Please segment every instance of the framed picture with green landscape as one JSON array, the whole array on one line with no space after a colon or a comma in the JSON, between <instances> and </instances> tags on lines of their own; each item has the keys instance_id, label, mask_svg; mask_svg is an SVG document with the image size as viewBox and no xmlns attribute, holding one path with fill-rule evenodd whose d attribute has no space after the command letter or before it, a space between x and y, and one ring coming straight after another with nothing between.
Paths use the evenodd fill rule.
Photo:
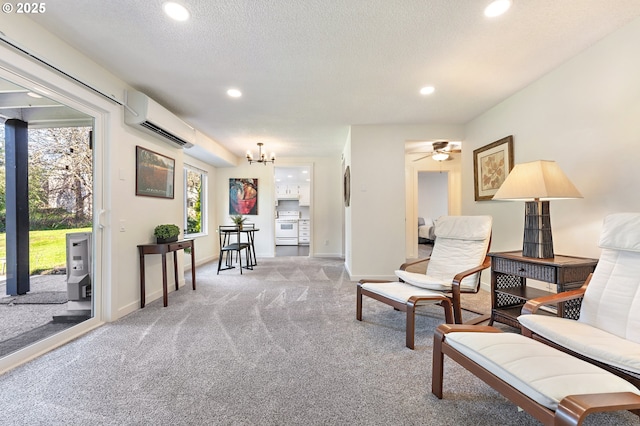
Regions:
<instances>
[{"instance_id":1,"label":"framed picture with green landscape","mask_svg":"<svg viewBox=\"0 0 640 426\"><path fill-rule=\"evenodd\" d=\"M174 198L174 178L175 160L171 158L139 146L136 146L136 195L172 199Z\"/></svg>"}]
</instances>

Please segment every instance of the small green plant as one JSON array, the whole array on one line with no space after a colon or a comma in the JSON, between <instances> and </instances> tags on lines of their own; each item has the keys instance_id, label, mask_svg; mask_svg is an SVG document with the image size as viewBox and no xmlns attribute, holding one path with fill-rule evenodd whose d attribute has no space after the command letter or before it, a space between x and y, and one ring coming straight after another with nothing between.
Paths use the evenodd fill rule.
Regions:
<instances>
[{"instance_id":1,"label":"small green plant","mask_svg":"<svg viewBox=\"0 0 640 426\"><path fill-rule=\"evenodd\" d=\"M230 216L230 217L235 225L240 226L245 222L247 218L242 216L241 214L236 214L238 215L234 215Z\"/></svg>"},{"instance_id":2,"label":"small green plant","mask_svg":"<svg viewBox=\"0 0 640 426\"><path fill-rule=\"evenodd\" d=\"M177 225L171 224L162 224L164 225L159 225L155 227L154 231L154 235L156 238L163 239L176 238L180 233L180 229Z\"/></svg>"}]
</instances>

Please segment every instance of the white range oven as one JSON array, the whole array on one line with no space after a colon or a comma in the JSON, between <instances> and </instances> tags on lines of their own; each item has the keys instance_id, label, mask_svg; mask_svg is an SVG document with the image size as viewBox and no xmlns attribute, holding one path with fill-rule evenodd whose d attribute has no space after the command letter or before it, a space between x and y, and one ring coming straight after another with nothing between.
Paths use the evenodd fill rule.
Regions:
<instances>
[{"instance_id":1,"label":"white range oven","mask_svg":"<svg viewBox=\"0 0 640 426\"><path fill-rule=\"evenodd\" d=\"M298 221L300 217L300 211L279 211L275 223L275 237L276 245L298 245Z\"/></svg>"}]
</instances>

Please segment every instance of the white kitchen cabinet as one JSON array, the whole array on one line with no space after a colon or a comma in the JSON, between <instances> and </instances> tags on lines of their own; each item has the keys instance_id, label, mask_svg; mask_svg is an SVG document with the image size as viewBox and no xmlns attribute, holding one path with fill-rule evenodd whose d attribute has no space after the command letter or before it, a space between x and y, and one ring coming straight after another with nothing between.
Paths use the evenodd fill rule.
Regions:
<instances>
[{"instance_id":1,"label":"white kitchen cabinet","mask_svg":"<svg viewBox=\"0 0 640 426\"><path fill-rule=\"evenodd\" d=\"M276 185L276 198L281 199L299 199L300 195L300 189L299 185L295 184L282 184L280 185Z\"/></svg>"},{"instance_id":2,"label":"white kitchen cabinet","mask_svg":"<svg viewBox=\"0 0 640 426\"><path fill-rule=\"evenodd\" d=\"M310 197L310 186L307 182L306 184L303 184L299 185L299 205L302 206L310 206L311 202Z\"/></svg>"},{"instance_id":3,"label":"white kitchen cabinet","mask_svg":"<svg viewBox=\"0 0 640 426\"><path fill-rule=\"evenodd\" d=\"M300 219L298 222L298 245L310 245L310 219Z\"/></svg>"}]
</instances>

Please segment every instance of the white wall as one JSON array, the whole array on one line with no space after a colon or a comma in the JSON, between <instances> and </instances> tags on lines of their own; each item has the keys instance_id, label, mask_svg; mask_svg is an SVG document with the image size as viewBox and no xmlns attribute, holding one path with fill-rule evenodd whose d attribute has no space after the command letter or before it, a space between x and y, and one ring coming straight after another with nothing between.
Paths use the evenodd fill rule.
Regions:
<instances>
[{"instance_id":1,"label":"white wall","mask_svg":"<svg viewBox=\"0 0 640 426\"><path fill-rule=\"evenodd\" d=\"M434 220L443 215L448 215L448 172L418 172L418 217L428 218Z\"/></svg>"},{"instance_id":2,"label":"white wall","mask_svg":"<svg viewBox=\"0 0 640 426\"><path fill-rule=\"evenodd\" d=\"M322 257L343 257L342 214L343 203L342 192L342 184L341 161L340 157L296 158L282 159L281 164L298 164L313 163L312 189L311 193L312 199L311 216L312 238L310 252L313 256Z\"/></svg>"},{"instance_id":3,"label":"white wall","mask_svg":"<svg viewBox=\"0 0 640 426\"><path fill-rule=\"evenodd\" d=\"M537 81L475 119L466 126L465 146L472 146L463 154L463 214L491 214L494 219L492 251L519 250L522 246L524 203L503 201L474 202L472 150L509 135L513 135L515 164L540 159L555 160L582 194L584 199L551 201L551 211L555 253L598 258L600 251L597 245L603 217L612 212L640 211L640 173L637 168L640 157L640 57L637 50L640 44L640 18L602 40ZM489 282L489 277L485 276L482 281Z\"/></svg>"},{"instance_id":4,"label":"white wall","mask_svg":"<svg viewBox=\"0 0 640 426\"><path fill-rule=\"evenodd\" d=\"M273 164L250 164L246 161L239 163L238 167L228 168L220 168L216 169L215 212L211 219L210 226L216 228L220 225L227 225L232 224L229 211L229 179L247 178L258 179L258 186L257 215L247 215L247 220L254 223L259 230L255 237L255 248L257 257L274 257L274 252L275 206L274 173ZM215 245L216 250L220 249L217 239Z\"/></svg>"},{"instance_id":5,"label":"white wall","mask_svg":"<svg viewBox=\"0 0 640 426\"><path fill-rule=\"evenodd\" d=\"M351 175L352 151L352 129L350 127L342 157L341 178L343 186L342 185L343 206L344 245L345 267L349 275L352 276L353 266L353 258L352 254L353 250L353 225L352 227L353 218L352 199L353 187L350 179L348 183L345 180L345 175L347 167ZM347 207L346 199L347 195L344 192L348 190L349 192L348 196L349 204Z\"/></svg>"},{"instance_id":6,"label":"white wall","mask_svg":"<svg viewBox=\"0 0 640 426\"><path fill-rule=\"evenodd\" d=\"M352 280L358 280L363 278L384 279L394 279L393 271L406 261L407 247L407 232L417 240L415 229L417 221L417 211L414 194L417 194L417 168L405 164L405 142L411 140L429 140L438 139L461 140L463 135L462 127L451 125L362 125L351 127L349 150L345 149L345 159L351 166L351 207L347 209L345 226L347 239L346 264ZM409 213L408 203L414 206ZM407 230L410 222L412 231Z\"/></svg>"}]
</instances>

